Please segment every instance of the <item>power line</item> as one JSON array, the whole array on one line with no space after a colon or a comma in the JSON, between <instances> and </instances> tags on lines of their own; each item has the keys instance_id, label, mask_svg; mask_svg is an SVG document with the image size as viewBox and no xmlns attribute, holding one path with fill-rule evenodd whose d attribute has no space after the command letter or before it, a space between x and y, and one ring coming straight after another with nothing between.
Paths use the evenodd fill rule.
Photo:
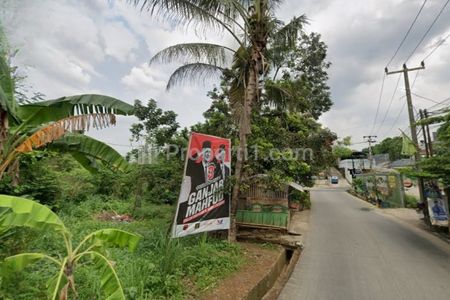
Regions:
<instances>
[{"instance_id":1,"label":"power line","mask_svg":"<svg viewBox=\"0 0 450 300\"><path fill-rule=\"evenodd\" d=\"M431 30L434 25L437 21L446 7L450 1L450 0L447 0L446 2L441 9L438 14L430 25L427 30L424 34L419 42L411 53L405 61L405 63L412 57L415 52L419 47L426 37Z\"/></svg>"},{"instance_id":2,"label":"power line","mask_svg":"<svg viewBox=\"0 0 450 300\"><path fill-rule=\"evenodd\" d=\"M371 131L371 133L372 133L375 127L376 122L378 115L381 101L383 93L384 86L386 75L387 74L383 73L383 77L380 91L380 95L379 96L377 108Z\"/></svg>"},{"instance_id":3,"label":"power line","mask_svg":"<svg viewBox=\"0 0 450 300\"><path fill-rule=\"evenodd\" d=\"M353 145L363 144L368 143L366 141L362 141L362 142L351 143L350 145L352 146Z\"/></svg>"},{"instance_id":4,"label":"power line","mask_svg":"<svg viewBox=\"0 0 450 300\"><path fill-rule=\"evenodd\" d=\"M411 90L414 88L417 78L419 74L420 70L417 71L412 84L411 86Z\"/></svg>"},{"instance_id":5,"label":"power line","mask_svg":"<svg viewBox=\"0 0 450 300\"><path fill-rule=\"evenodd\" d=\"M391 132L394 127L397 123L403 111L406 106L406 102L404 102L404 103L394 121L394 123L393 121L391 128L384 134L386 135L390 132Z\"/></svg>"},{"instance_id":6,"label":"power line","mask_svg":"<svg viewBox=\"0 0 450 300\"><path fill-rule=\"evenodd\" d=\"M410 26L401 42L400 43L394 54L391 58L386 66L387 68L393 60L395 58L406 39L411 31L411 30L416 22L425 5L427 1L428 0L424 0L419 10Z\"/></svg>"},{"instance_id":7,"label":"power line","mask_svg":"<svg viewBox=\"0 0 450 300\"><path fill-rule=\"evenodd\" d=\"M392 93L392 96L390 102L389 100L389 105L384 114L383 120L378 127L377 133L378 132L379 132L384 123L385 120L386 122L386 118L389 113L390 108L391 110L392 102L394 102L394 98L396 93L397 93L398 87L399 82L400 84L400 79L402 78L402 74L400 74L399 73L397 82L395 85L394 93Z\"/></svg>"},{"instance_id":8,"label":"power line","mask_svg":"<svg viewBox=\"0 0 450 300\"><path fill-rule=\"evenodd\" d=\"M424 61L428 59L438 48L444 44L446 40L450 37L450 32L449 34L439 41L435 47L427 54L423 60Z\"/></svg>"},{"instance_id":9,"label":"power line","mask_svg":"<svg viewBox=\"0 0 450 300\"><path fill-rule=\"evenodd\" d=\"M377 132L379 132L379 131L384 123L392 105L394 98L398 89L399 84L401 77L402 74L399 74L398 80L397 80L395 88L391 98L387 109L384 115L383 119L378 128Z\"/></svg>"},{"instance_id":10,"label":"power line","mask_svg":"<svg viewBox=\"0 0 450 300\"><path fill-rule=\"evenodd\" d=\"M432 102L436 104L440 104L439 102L430 98L416 94L417 93L412 93L414 96L415 94L415 96L428 101Z\"/></svg>"},{"instance_id":11,"label":"power line","mask_svg":"<svg viewBox=\"0 0 450 300\"><path fill-rule=\"evenodd\" d=\"M447 103L450 99L450 97L448 98L447 98L443 100L428 108L426 109L428 110L436 107L440 105L445 104L446 101Z\"/></svg>"}]
</instances>

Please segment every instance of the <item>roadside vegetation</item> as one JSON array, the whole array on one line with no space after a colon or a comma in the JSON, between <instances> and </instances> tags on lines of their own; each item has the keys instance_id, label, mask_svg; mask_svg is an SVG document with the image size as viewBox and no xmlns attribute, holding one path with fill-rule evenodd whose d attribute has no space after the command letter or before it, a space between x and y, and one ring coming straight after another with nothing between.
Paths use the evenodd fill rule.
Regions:
<instances>
[{"instance_id":1,"label":"roadside vegetation","mask_svg":"<svg viewBox=\"0 0 450 300\"><path fill-rule=\"evenodd\" d=\"M163 50L153 60L187 59L191 62L176 70L168 86L184 81L194 81L216 73L221 82L208 93L212 105L204 114L205 120L189 128L180 128L175 112L161 110L154 99L136 100L133 106L114 98L96 95L84 95L43 102L26 96L17 83L21 80L10 65L9 52L2 37L0 65L0 160L0 194L26 198L45 206L58 215L70 235L73 245L80 243L87 234L101 230L125 231L140 238L132 250L108 243L101 251L116 273L126 299L169 299L197 298L245 263L240 246L205 234L179 239L169 239L168 234L173 218L184 166L184 157L178 155L167 160L164 148L168 145L186 148L190 131L230 138L240 153L248 145L249 157L245 160L237 160L234 152L232 164L234 177L227 192L235 194L247 187L247 178L265 173L267 187L276 190L292 181L312 186L312 177L335 161L332 145L337 136L318 122L319 117L332 106L328 84L327 47L318 33L305 32L306 18L300 15L287 24L274 17L276 1L241 1L224 1L218 11L214 1L204 1L193 9L188 1L130 1L151 12L172 18L176 24L217 25L234 36L239 46L231 51L226 64L215 64L225 58L222 46L206 44L185 44ZM49 261L41 260L13 272L3 263L0 268L0 299L38 299L48 297L51 278L61 270ZM64 255L72 251L66 249L60 233L36 228L14 227L10 225L0 226L0 261L5 262L5 258L23 253L41 253L64 260ZM144 147L130 147L125 159L109 146L84 135L90 123L97 122L99 129L114 123L116 114L128 115L132 112L139 120L129 128L134 143ZM69 299L100 299L105 296L101 272L95 268L94 261L89 260L82 267L64 271L66 278L74 282L66 285ZM311 204L306 193L294 196L308 208ZM1 218L11 211L7 208L0 211L0 223L6 220ZM148 146L152 149L149 157L146 152ZM294 156L296 149L301 156Z\"/></svg>"},{"instance_id":2,"label":"roadside vegetation","mask_svg":"<svg viewBox=\"0 0 450 300\"><path fill-rule=\"evenodd\" d=\"M50 186L48 190L41 189L40 195L60 195L55 198L47 198L43 201L51 205L71 233L75 245L89 233L102 229L110 228L127 231L142 236L134 252L130 252L127 248L108 248L109 257L122 284L126 299L197 298L202 292L215 286L219 280L231 272L236 271L243 262L240 247L222 240L216 240L203 235L174 240L167 237L167 232L173 218L174 206L146 199L141 207L134 209L134 202L124 196L128 188L128 182L123 182L123 178L114 177L112 172L106 171L96 174L91 174L82 168L70 157L57 158L45 159L35 163L57 178L64 178L64 183ZM57 266L50 262L42 261L27 267L23 272L1 274L0 299L42 299L48 297L47 283L58 270ZM55 256L64 251L64 244L56 231L25 228L16 228L9 231L1 236L0 259L26 252L40 252ZM92 265L75 271L74 278L79 299L99 299L103 297L100 280L102 274ZM106 178L110 180L112 191L105 191L104 186L98 188L97 182ZM66 165L73 163L70 170L59 170L54 166L60 163ZM79 175L82 179L73 185L69 179ZM153 193L149 191L144 197L152 197Z\"/></svg>"}]
</instances>

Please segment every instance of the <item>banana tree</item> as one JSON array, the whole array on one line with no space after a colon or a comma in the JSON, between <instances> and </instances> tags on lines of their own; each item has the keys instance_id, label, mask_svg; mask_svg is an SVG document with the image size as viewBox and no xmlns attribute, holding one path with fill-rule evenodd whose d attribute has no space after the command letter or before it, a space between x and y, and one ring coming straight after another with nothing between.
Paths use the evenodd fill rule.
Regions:
<instances>
[{"instance_id":1,"label":"banana tree","mask_svg":"<svg viewBox=\"0 0 450 300\"><path fill-rule=\"evenodd\" d=\"M36 102L24 104L19 104L16 99L15 79L8 60L8 54L4 45L4 40L0 39L0 179L6 171L12 176L13 182L17 181L19 156L24 153L53 144L52 149L59 151L66 150L73 154L75 158L86 166L88 161L99 160L114 169L124 170L127 165L125 160L112 148L105 144L80 134L91 128L100 129L116 124L116 115L128 115L132 113L133 106L114 98L105 95L87 94L60 98L53 100Z\"/></svg>"},{"instance_id":2,"label":"banana tree","mask_svg":"<svg viewBox=\"0 0 450 300\"><path fill-rule=\"evenodd\" d=\"M100 287L103 292L105 299L126 299L118 276L114 269L112 261L107 258L106 247L116 247L127 248L131 251L135 251L141 236L118 229L102 229L89 234L75 247L73 246L70 233L60 218L47 207L31 200L24 198L0 195L0 232L16 227L24 227L46 231L53 231L61 235L61 241L65 246L65 253L61 253L57 258L43 253L23 253L8 257L0 265L0 274L4 276L12 272L19 272L23 270L29 265L42 260L46 260L56 266L59 271L46 282L50 299L67 299L70 290L76 296L74 271L84 265L91 266L99 271L100 276Z\"/></svg>"},{"instance_id":3,"label":"banana tree","mask_svg":"<svg viewBox=\"0 0 450 300\"><path fill-rule=\"evenodd\" d=\"M260 99L261 88L259 84L261 77L269 72L270 60L275 57L276 52L267 50L271 43L292 43L297 40L298 34L306 20L304 16L296 18L286 25L274 18L274 10L281 0L157 0L129 0L135 5L155 15L161 15L174 24L202 26L222 30L230 34L237 46L233 48L211 43L183 43L166 48L155 55L150 62L169 62L180 59L188 62L176 69L168 81L167 90L184 81L200 82L214 75L223 75L232 78L229 90L229 98L232 111L239 129L239 145L234 175L238 182L233 186L231 208L231 227L229 239L234 241L236 237L235 217L239 190L245 158L245 152L248 136L251 132L251 118L252 108Z\"/></svg>"}]
</instances>

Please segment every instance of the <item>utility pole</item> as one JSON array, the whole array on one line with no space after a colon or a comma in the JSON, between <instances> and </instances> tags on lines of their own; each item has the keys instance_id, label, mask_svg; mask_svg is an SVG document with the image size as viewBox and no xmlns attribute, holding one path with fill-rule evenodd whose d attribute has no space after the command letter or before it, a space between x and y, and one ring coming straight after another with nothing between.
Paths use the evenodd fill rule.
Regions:
<instances>
[{"instance_id":1,"label":"utility pole","mask_svg":"<svg viewBox=\"0 0 450 300\"><path fill-rule=\"evenodd\" d=\"M367 136L363 136L363 139L367 139L368 145L369 143L369 154L370 168L372 171L372 159L373 161L372 154L372 143L374 143L377 141L371 138L377 138L377 136L375 135L369 135Z\"/></svg>"},{"instance_id":2,"label":"utility pole","mask_svg":"<svg viewBox=\"0 0 450 300\"><path fill-rule=\"evenodd\" d=\"M426 153L426 157L428 158L430 157L429 146L429 142L427 134L425 129L425 125L422 123L421 122L421 127L423 134L425 147ZM420 120L423 120L424 118L424 111L421 109L419 109Z\"/></svg>"},{"instance_id":3,"label":"utility pole","mask_svg":"<svg viewBox=\"0 0 450 300\"><path fill-rule=\"evenodd\" d=\"M421 158L419 145L418 141L415 121L413 108L412 101L408 72L421 70L425 69L425 65L422 60L420 67L412 68L407 68L406 64L403 64L403 68L401 70L393 71L389 72L387 66L385 69L386 74L389 75L403 73L405 86L407 103L408 109L409 120L411 132L411 138L417 149L415 155L415 169L419 170L418 164ZM428 208L428 204L424 194L424 183L423 178L418 177L418 184L420 199L424 206L424 214L425 220L428 225L430 224L429 213Z\"/></svg>"},{"instance_id":4,"label":"utility pole","mask_svg":"<svg viewBox=\"0 0 450 300\"><path fill-rule=\"evenodd\" d=\"M428 144L429 154L431 158L433 155L433 151L432 138L430 134L429 124L426 124L426 131L428 138ZM425 118L428 118L429 116L427 109L424 109L423 113Z\"/></svg>"}]
</instances>

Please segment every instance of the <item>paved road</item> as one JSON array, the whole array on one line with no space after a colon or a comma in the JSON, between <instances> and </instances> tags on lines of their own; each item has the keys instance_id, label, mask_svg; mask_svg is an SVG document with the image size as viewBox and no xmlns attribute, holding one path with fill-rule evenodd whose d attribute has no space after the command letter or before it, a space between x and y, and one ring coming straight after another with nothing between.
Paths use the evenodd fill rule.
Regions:
<instances>
[{"instance_id":1,"label":"paved road","mask_svg":"<svg viewBox=\"0 0 450 300\"><path fill-rule=\"evenodd\" d=\"M450 299L450 245L429 234L410 227L378 212L366 203L341 190L324 189L312 192L313 207L309 232L305 238L305 249L291 277L282 292L279 299L346 300L380 299L385 300L396 299L419 300L430 299Z\"/></svg>"}]
</instances>

